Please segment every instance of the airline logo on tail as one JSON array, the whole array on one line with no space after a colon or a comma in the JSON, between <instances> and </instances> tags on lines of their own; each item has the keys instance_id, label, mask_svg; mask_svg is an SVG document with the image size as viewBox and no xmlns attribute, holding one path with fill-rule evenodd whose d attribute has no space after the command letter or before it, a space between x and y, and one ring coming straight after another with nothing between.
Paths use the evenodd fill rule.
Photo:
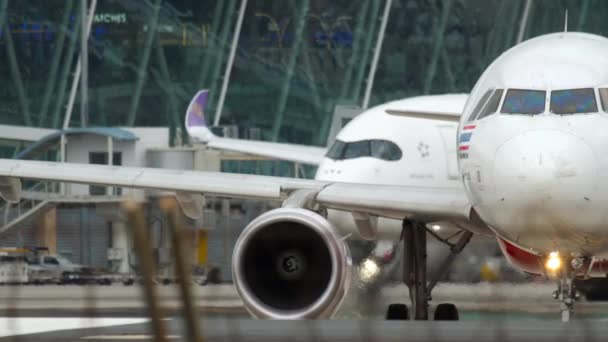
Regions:
<instances>
[{"instance_id":1,"label":"airline logo on tail","mask_svg":"<svg viewBox=\"0 0 608 342\"><path fill-rule=\"evenodd\" d=\"M190 136L206 143L212 136L212 132L208 129L205 117L205 111L209 96L209 90L200 90L192 99L186 111L185 126Z\"/></svg>"}]
</instances>

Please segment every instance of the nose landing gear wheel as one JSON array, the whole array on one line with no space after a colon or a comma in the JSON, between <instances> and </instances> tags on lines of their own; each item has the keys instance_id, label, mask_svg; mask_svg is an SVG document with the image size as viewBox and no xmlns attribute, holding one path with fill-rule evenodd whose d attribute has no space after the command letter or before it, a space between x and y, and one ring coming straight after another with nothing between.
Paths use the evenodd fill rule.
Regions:
<instances>
[{"instance_id":1,"label":"nose landing gear wheel","mask_svg":"<svg viewBox=\"0 0 608 342\"><path fill-rule=\"evenodd\" d=\"M434 314L434 321L459 321L459 314L457 309L455 305L450 303L444 303L437 305Z\"/></svg>"},{"instance_id":2,"label":"nose landing gear wheel","mask_svg":"<svg viewBox=\"0 0 608 342\"><path fill-rule=\"evenodd\" d=\"M409 320L409 312L408 308L406 304L390 304L387 310L386 316L386 320Z\"/></svg>"}]
</instances>

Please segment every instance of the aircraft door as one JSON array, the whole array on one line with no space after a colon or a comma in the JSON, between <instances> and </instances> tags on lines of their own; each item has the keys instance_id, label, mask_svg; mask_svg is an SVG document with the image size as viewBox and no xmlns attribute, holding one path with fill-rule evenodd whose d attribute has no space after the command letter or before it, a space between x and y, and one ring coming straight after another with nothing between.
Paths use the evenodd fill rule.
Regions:
<instances>
[{"instance_id":1,"label":"aircraft door","mask_svg":"<svg viewBox=\"0 0 608 342\"><path fill-rule=\"evenodd\" d=\"M459 179L459 173L457 157L457 145L456 141L457 137L457 126L439 125L438 129L442 138L442 139L446 153L446 165L447 175L448 179Z\"/></svg>"}]
</instances>

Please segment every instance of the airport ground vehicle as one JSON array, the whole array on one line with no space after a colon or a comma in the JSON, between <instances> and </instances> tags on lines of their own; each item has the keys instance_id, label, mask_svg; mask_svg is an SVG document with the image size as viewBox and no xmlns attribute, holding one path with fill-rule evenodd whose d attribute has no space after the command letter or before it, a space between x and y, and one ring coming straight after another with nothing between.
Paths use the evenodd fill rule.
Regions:
<instances>
[{"instance_id":1,"label":"airport ground vehicle","mask_svg":"<svg viewBox=\"0 0 608 342\"><path fill-rule=\"evenodd\" d=\"M18 248L0 248L0 284L23 284L28 282L28 264L25 257L26 250Z\"/></svg>"},{"instance_id":2,"label":"airport ground vehicle","mask_svg":"<svg viewBox=\"0 0 608 342\"><path fill-rule=\"evenodd\" d=\"M45 284L91 284L110 285L117 277L102 269L97 269L90 267L73 263L64 256L50 254L47 248L36 247L29 250L27 257L29 283L40 285Z\"/></svg>"}]
</instances>

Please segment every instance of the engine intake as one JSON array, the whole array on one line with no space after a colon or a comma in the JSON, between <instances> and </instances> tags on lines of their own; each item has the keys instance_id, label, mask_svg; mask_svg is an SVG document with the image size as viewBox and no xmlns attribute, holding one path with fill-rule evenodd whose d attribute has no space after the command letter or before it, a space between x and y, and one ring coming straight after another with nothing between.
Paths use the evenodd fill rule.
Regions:
<instances>
[{"instance_id":1,"label":"engine intake","mask_svg":"<svg viewBox=\"0 0 608 342\"><path fill-rule=\"evenodd\" d=\"M296 208L280 208L268 212L253 220L245 229L235 244L233 259L233 276L236 287L248 311L257 318L290 319L328 318L335 314L346 294L350 283L351 263L349 250L332 225L323 217L309 210Z\"/></svg>"}]
</instances>

